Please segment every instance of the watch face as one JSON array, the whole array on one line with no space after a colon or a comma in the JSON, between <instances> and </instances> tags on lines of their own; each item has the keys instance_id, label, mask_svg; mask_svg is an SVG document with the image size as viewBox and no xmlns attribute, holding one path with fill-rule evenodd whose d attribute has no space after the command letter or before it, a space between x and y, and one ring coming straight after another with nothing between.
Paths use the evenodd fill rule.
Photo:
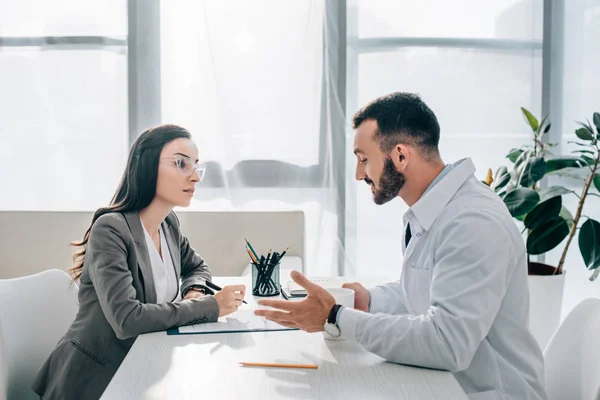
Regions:
<instances>
[{"instance_id":1,"label":"watch face","mask_svg":"<svg viewBox=\"0 0 600 400\"><path fill-rule=\"evenodd\" d=\"M330 335L333 337L339 337L340 335L340 331L337 325L329 323L326 323L324 326L324 330Z\"/></svg>"}]
</instances>

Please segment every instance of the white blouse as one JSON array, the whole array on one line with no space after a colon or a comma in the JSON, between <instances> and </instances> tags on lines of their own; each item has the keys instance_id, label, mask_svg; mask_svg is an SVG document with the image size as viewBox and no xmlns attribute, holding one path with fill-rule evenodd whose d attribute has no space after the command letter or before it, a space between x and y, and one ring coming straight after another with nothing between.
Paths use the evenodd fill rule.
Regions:
<instances>
[{"instance_id":1,"label":"white blouse","mask_svg":"<svg viewBox=\"0 0 600 400\"><path fill-rule=\"evenodd\" d=\"M153 273L157 298L157 304L176 301L180 301L181 297L178 288L177 279L172 259L165 237L164 231L161 225L159 232L162 254L162 258L150 235L144 226L145 236Z\"/></svg>"}]
</instances>

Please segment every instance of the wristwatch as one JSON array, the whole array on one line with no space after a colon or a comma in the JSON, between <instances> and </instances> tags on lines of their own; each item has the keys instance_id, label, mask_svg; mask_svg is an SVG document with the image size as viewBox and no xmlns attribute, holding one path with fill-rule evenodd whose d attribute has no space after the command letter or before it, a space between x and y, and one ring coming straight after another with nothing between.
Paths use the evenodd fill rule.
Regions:
<instances>
[{"instance_id":1,"label":"wristwatch","mask_svg":"<svg viewBox=\"0 0 600 400\"><path fill-rule=\"evenodd\" d=\"M203 286L197 285L193 285L188 288L187 289L183 295L185 297L186 294L191 290L199 291L200 292L204 294L206 294L206 288Z\"/></svg>"},{"instance_id":2,"label":"wristwatch","mask_svg":"<svg viewBox=\"0 0 600 400\"><path fill-rule=\"evenodd\" d=\"M324 325L324 330L331 336L336 338L340 336L341 334L340 330L337 324L337 317L339 309L343 306L335 304L330 311L329 315L325 324Z\"/></svg>"}]
</instances>

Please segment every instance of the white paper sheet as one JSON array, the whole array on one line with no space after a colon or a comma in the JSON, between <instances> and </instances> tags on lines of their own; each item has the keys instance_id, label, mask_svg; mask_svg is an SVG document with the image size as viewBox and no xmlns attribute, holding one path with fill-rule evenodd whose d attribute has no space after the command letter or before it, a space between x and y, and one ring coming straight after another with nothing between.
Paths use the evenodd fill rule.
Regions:
<instances>
[{"instance_id":1,"label":"white paper sheet","mask_svg":"<svg viewBox=\"0 0 600 400\"><path fill-rule=\"evenodd\" d=\"M181 327L179 329L179 334L195 334L212 333L241 332L264 331L292 330L295 328L289 328L268 320L262 317L254 315L254 309L249 307L244 307L233 313L224 317L219 318L218 322L210 323L204 323Z\"/></svg>"}]
</instances>

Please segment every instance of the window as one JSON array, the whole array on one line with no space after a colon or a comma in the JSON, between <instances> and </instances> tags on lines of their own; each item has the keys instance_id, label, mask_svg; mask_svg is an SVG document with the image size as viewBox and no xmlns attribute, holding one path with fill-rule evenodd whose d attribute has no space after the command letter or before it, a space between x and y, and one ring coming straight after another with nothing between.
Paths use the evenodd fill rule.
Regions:
<instances>
[{"instance_id":1,"label":"window","mask_svg":"<svg viewBox=\"0 0 600 400\"><path fill-rule=\"evenodd\" d=\"M0 198L0 210L29 210L94 209L108 202L122 173L128 148L127 119L127 23L126 4L125 0L104 2L78 1L47 2L38 0L16 2L0 0L0 101L3 116L0 122L0 186L3 194Z\"/></svg>"},{"instance_id":2,"label":"window","mask_svg":"<svg viewBox=\"0 0 600 400\"><path fill-rule=\"evenodd\" d=\"M505 163L505 156L511 148L518 147L530 138L519 107L525 107L539 115L541 111L543 0L515 1L507 0L490 3L468 0L448 3L435 1L355 0L348 5L348 115L374 98L395 91L417 92L436 114L441 126L440 152L445 163L451 163L471 156L477 169L476 175L484 179L488 168L495 169ZM347 209L347 237L353 244L347 251L354 251L355 265L349 265L348 274L400 276L402 262L401 241L403 227L402 216L407 209L402 201L394 201L384 206L376 206L372 201L371 193L365 182L349 183L351 192ZM353 177L355 165L349 162L347 177Z\"/></svg>"}]
</instances>

